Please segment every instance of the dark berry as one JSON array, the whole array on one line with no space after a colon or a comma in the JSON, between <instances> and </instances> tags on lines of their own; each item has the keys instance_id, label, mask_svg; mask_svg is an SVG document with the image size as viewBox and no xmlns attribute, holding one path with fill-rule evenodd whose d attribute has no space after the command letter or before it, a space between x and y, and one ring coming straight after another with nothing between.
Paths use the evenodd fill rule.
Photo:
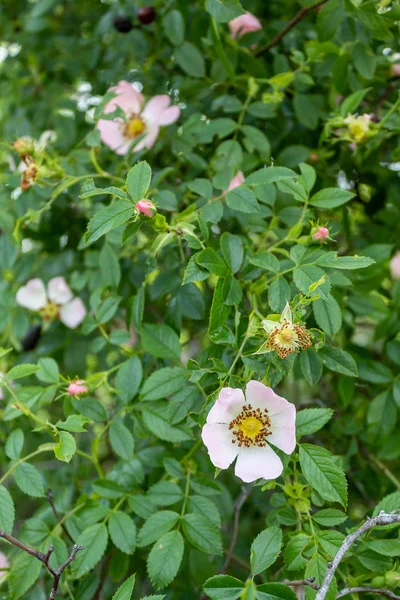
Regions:
<instances>
[{"instance_id":1,"label":"dark berry","mask_svg":"<svg viewBox=\"0 0 400 600\"><path fill-rule=\"evenodd\" d=\"M121 33L127 33L131 31L133 27L133 25L130 17L125 15L119 15L114 18L114 26L117 31Z\"/></svg>"},{"instance_id":2,"label":"dark berry","mask_svg":"<svg viewBox=\"0 0 400 600\"><path fill-rule=\"evenodd\" d=\"M156 16L156 14L155 9L151 6L147 7L142 7L138 12L138 18L140 22L144 25L150 24L151 23L155 20Z\"/></svg>"},{"instance_id":3,"label":"dark berry","mask_svg":"<svg viewBox=\"0 0 400 600\"><path fill-rule=\"evenodd\" d=\"M41 325L34 325L29 328L27 332L21 341L21 347L23 351L27 351L34 350L40 340L42 328Z\"/></svg>"}]
</instances>

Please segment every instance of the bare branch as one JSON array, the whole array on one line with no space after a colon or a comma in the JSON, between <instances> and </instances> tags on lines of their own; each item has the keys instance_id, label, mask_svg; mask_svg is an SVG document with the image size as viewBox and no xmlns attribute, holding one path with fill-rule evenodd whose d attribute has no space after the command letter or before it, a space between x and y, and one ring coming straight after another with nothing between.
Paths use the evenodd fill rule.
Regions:
<instances>
[{"instance_id":1,"label":"bare branch","mask_svg":"<svg viewBox=\"0 0 400 600\"><path fill-rule=\"evenodd\" d=\"M235 504L234 513L234 521L231 542L226 558L221 574L225 574L228 570L237 541L238 536L239 524L240 512L243 505L250 494L252 489L252 486L242 487L242 491Z\"/></svg>"},{"instance_id":2,"label":"bare branch","mask_svg":"<svg viewBox=\"0 0 400 600\"><path fill-rule=\"evenodd\" d=\"M348 535L339 549L332 562L328 564L328 569L320 588L316 595L315 600L324 600L328 591L337 569L344 556L354 542L365 533L377 526L400 523L400 516L397 511L390 513L386 513L382 510L377 517L371 518L367 517L367 520L354 532Z\"/></svg>"},{"instance_id":3,"label":"bare branch","mask_svg":"<svg viewBox=\"0 0 400 600\"><path fill-rule=\"evenodd\" d=\"M258 56L274 47L274 46L278 45L285 35L302 20L307 13L324 5L328 0L323 0L311 6L304 7L298 12L292 20L288 22L286 26L277 34L273 40L266 45L256 50L255 56Z\"/></svg>"},{"instance_id":4,"label":"bare branch","mask_svg":"<svg viewBox=\"0 0 400 600\"><path fill-rule=\"evenodd\" d=\"M288 586L292 587L303 586L307 586L315 590L319 590L320 586L319 585L314 583L315 581L315 577L311 577L309 578L300 580L290 581L285 580L284 583Z\"/></svg>"},{"instance_id":5,"label":"bare branch","mask_svg":"<svg viewBox=\"0 0 400 600\"><path fill-rule=\"evenodd\" d=\"M357 587L345 588L338 593L336 597L337 599L353 593L370 593L379 594L391 598L395 600L400 600L400 596L397 595L393 592L389 590L381 588L377 588L366 586L361 586Z\"/></svg>"},{"instance_id":6,"label":"bare branch","mask_svg":"<svg viewBox=\"0 0 400 600\"><path fill-rule=\"evenodd\" d=\"M72 552L66 561L56 570L51 567L49 563L50 558L54 550L54 546L50 545L46 554L27 545L5 532L0 530L0 538L4 539L13 545L19 548L42 562L53 578L53 584L49 599L50 600L54 600L58 589L61 576L65 569L75 558L78 552L83 549L83 546L74 545Z\"/></svg>"}]
</instances>

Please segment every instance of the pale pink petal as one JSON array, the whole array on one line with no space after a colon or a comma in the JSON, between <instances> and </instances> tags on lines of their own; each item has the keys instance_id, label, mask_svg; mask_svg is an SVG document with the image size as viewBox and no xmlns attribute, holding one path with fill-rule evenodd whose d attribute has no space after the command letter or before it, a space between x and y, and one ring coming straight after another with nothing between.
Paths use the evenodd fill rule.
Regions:
<instances>
[{"instance_id":1,"label":"pale pink petal","mask_svg":"<svg viewBox=\"0 0 400 600\"><path fill-rule=\"evenodd\" d=\"M228 387L222 388L214 405L208 414L207 419L207 423L213 424L214 423L230 423L241 411L245 403L245 399L242 390Z\"/></svg>"},{"instance_id":2,"label":"pale pink petal","mask_svg":"<svg viewBox=\"0 0 400 600\"><path fill-rule=\"evenodd\" d=\"M279 396L269 387L255 380L251 380L246 386L246 398L248 403L252 405L253 408L267 409L269 417L283 412L287 410L295 412L295 407L285 399Z\"/></svg>"},{"instance_id":3,"label":"pale pink petal","mask_svg":"<svg viewBox=\"0 0 400 600\"><path fill-rule=\"evenodd\" d=\"M239 186L244 182L245 178L245 177L242 171L238 171L235 176L231 180L229 185L228 190L229 191Z\"/></svg>"},{"instance_id":4,"label":"pale pink petal","mask_svg":"<svg viewBox=\"0 0 400 600\"><path fill-rule=\"evenodd\" d=\"M97 123L97 127L99 130L101 139L104 143L118 154L123 155L128 152L131 141L123 135L123 125L121 120L117 119L113 121L101 120Z\"/></svg>"},{"instance_id":5,"label":"pale pink petal","mask_svg":"<svg viewBox=\"0 0 400 600\"><path fill-rule=\"evenodd\" d=\"M390 269L393 279L400 279L400 252L397 252L391 260L390 263Z\"/></svg>"},{"instance_id":6,"label":"pale pink petal","mask_svg":"<svg viewBox=\"0 0 400 600\"><path fill-rule=\"evenodd\" d=\"M29 280L26 285L21 287L17 292L16 297L17 303L22 306L31 310L36 311L47 305L47 296L45 287L43 282L41 279L35 278L36 279Z\"/></svg>"},{"instance_id":7,"label":"pale pink petal","mask_svg":"<svg viewBox=\"0 0 400 600\"><path fill-rule=\"evenodd\" d=\"M60 319L68 328L74 329L82 322L86 315L86 309L81 299L79 298L75 298L69 302L68 302L61 307L60 312Z\"/></svg>"},{"instance_id":8,"label":"pale pink petal","mask_svg":"<svg viewBox=\"0 0 400 600\"><path fill-rule=\"evenodd\" d=\"M262 29L262 25L258 19L252 14L248 12L232 20L228 24L233 38L240 38L247 33L257 31Z\"/></svg>"},{"instance_id":9,"label":"pale pink petal","mask_svg":"<svg viewBox=\"0 0 400 600\"><path fill-rule=\"evenodd\" d=\"M158 136L159 132L159 127L154 124L148 126L147 132L142 139L137 143L133 149L134 152L138 152L140 150L145 149L143 148L149 149L153 146Z\"/></svg>"},{"instance_id":10,"label":"pale pink petal","mask_svg":"<svg viewBox=\"0 0 400 600\"><path fill-rule=\"evenodd\" d=\"M292 424L293 415L286 412L286 414L281 413L270 418L272 432L268 437L268 442L275 446L287 454L291 454L294 450L296 446L296 442L295 423ZM291 423L279 426L279 419L285 418L285 423ZM293 409L294 419L295 417L295 411L293 404Z\"/></svg>"},{"instance_id":11,"label":"pale pink petal","mask_svg":"<svg viewBox=\"0 0 400 600\"><path fill-rule=\"evenodd\" d=\"M171 98L167 95L158 95L150 99L143 111L142 115L148 123L153 123L161 126L168 125L176 121L180 115L180 110L178 106L170 106Z\"/></svg>"},{"instance_id":12,"label":"pale pink petal","mask_svg":"<svg viewBox=\"0 0 400 600\"><path fill-rule=\"evenodd\" d=\"M202 439L207 449L212 463L217 467L221 469L226 469L234 460L238 454L239 448L236 444L232 443L233 436L227 425L215 423L212 424L206 423L202 430Z\"/></svg>"},{"instance_id":13,"label":"pale pink petal","mask_svg":"<svg viewBox=\"0 0 400 600\"><path fill-rule=\"evenodd\" d=\"M249 447L243 446L239 449L239 452L235 467L235 474L245 482L252 482L260 478L267 479L274 479L280 476L283 470L283 465L280 459L274 451L268 445L264 447L253 446Z\"/></svg>"},{"instance_id":14,"label":"pale pink petal","mask_svg":"<svg viewBox=\"0 0 400 600\"><path fill-rule=\"evenodd\" d=\"M55 277L50 280L47 287L48 295L49 299L56 304L61 305L67 302L72 299L73 295L68 285L63 277Z\"/></svg>"},{"instance_id":15,"label":"pale pink petal","mask_svg":"<svg viewBox=\"0 0 400 600\"><path fill-rule=\"evenodd\" d=\"M71 382L67 388L67 392L72 396L76 396L81 394L88 393L89 389L84 380L78 380L74 382Z\"/></svg>"},{"instance_id":16,"label":"pale pink petal","mask_svg":"<svg viewBox=\"0 0 400 600\"><path fill-rule=\"evenodd\" d=\"M140 114L144 101L143 95L139 92L128 82L124 81L121 81L115 86L108 91L112 91L117 94L105 107L104 112L106 114L114 111L118 105L126 114Z\"/></svg>"}]
</instances>

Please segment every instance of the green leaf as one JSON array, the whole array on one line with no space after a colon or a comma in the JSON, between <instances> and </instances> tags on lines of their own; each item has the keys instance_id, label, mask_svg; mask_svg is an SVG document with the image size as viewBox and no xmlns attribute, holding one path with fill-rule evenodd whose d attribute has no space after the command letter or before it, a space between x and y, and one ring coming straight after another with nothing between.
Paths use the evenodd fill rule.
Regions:
<instances>
[{"instance_id":1,"label":"green leaf","mask_svg":"<svg viewBox=\"0 0 400 600\"><path fill-rule=\"evenodd\" d=\"M59 379L59 373L58 366L55 360L51 358L41 358L38 362L39 369L36 373L36 377L40 380L47 383L58 383Z\"/></svg>"},{"instance_id":2,"label":"green leaf","mask_svg":"<svg viewBox=\"0 0 400 600\"><path fill-rule=\"evenodd\" d=\"M76 433L85 432L86 430L84 426L93 422L91 419L85 416L76 414L71 414L73 415L69 415L65 421L59 421L56 423L56 427L71 432Z\"/></svg>"},{"instance_id":3,"label":"green leaf","mask_svg":"<svg viewBox=\"0 0 400 600\"><path fill-rule=\"evenodd\" d=\"M288 570L298 570L302 569L307 565L307 561L302 553L312 540L309 536L302 533L300 533L291 538L290 541L285 545L284 554L284 559L285 565Z\"/></svg>"},{"instance_id":4,"label":"green leaf","mask_svg":"<svg viewBox=\"0 0 400 600\"><path fill-rule=\"evenodd\" d=\"M14 367L9 370L6 376L6 380L9 382L12 381L29 376L35 373L39 370L38 366L31 364L22 364Z\"/></svg>"},{"instance_id":5,"label":"green leaf","mask_svg":"<svg viewBox=\"0 0 400 600\"><path fill-rule=\"evenodd\" d=\"M182 522L184 533L193 546L204 552L211 554L222 554L222 542L219 530L207 519L202 515L194 513L188 513L183 518Z\"/></svg>"},{"instance_id":6,"label":"green leaf","mask_svg":"<svg viewBox=\"0 0 400 600\"><path fill-rule=\"evenodd\" d=\"M131 317L131 321L133 324L136 331L139 331L141 327L143 318L144 310L145 295L145 291L144 287L141 287L136 294L132 299Z\"/></svg>"},{"instance_id":7,"label":"green leaf","mask_svg":"<svg viewBox=\"0 0 400 600\"><path fill-rule=\"evenodd\" d=\"M319 40L324 41L330 40L338 30L344 17L344 9L343 0L331 0L322 6L317 15L317 27Z\"/></svg>"},{"instance_id":8,"label":"green leaf","mask_svg":"<svg viewBox=\"0 0 400 600\"><path fill-rule=\"evenodd\" d=\"M312 434L319 430L330 420L333 415L333 410L328 408L309 408L296 412L296 435L299 437Z\"/></svg>"},{"instance_id":9,"label":"green leaf","mask_svg":"<svg viewBox=\"0 0 400 600\"><path fill-rule=\"evenodd\" d=\"M155 402L145 406L142 411L143 421L147 428L158 438L165 441L174 442L182 442L192 439L187 430L178 426L176 427L171 425L168 421L167 403Z\"/></svg>"},{"instance_id":10,"label":"green leaf","mask_svg":"<svg viewBox=\"0 0 400 600\"><path fill-rule=\"evenodd\" d=\"M230 268L232 273L236 273L240 268L243 261L244 254L242 240L237 236L233 235L228 232L224 232L221 237L220 242L222 252L225 259Z\"/></svg>"},{"instance_id":11,"label":"green leaf","mask_svg":"<svg viewBox=\"0 0 400 600\"><path fill-rule=\"evenodd\" d=\"M346 203L354 197L354 193L348 191L343 189L337 188L326 188L321 190L315 194L310 198L310 204L319 208L330 209L338 207Z\"/></svg>"},{"instance_id":12,"label":"green leaf","mask_svg":"<svg viewBox=\"0 0 400 600\"><path fill-rule=\"evenodd\" d=\"M226 197L226 202L229 207L233 210L240 212L251 214L258 213L259 211L259 206L256 198L254 194L248 186L241 185L227 192Z\"/></svg>"},{"instance_id":13,"label":"green leaf","mask_svg":"<svg viewBox=\"0 0 400 600\"><path fill-rule=\"evenodd\" d=\"M44 489L42 477L39 471L32 465L26 462L21 462L17 467L14 473L15 480L21 491L30 496L35 497L44 497Z\"/></svg>"},{"instance_id":14,"label":"green leaf","mask_svg":"<svg viewBox=\"0 0 400 600\"><path fill-rule=\"evenodd\" d=\"M70 462L74 455L76 451L76 443L74 438L71 434L66 431L58 431L59 440L58 444L54 447L54 454L58 460L66 462Z\"/></svg>"},{"instance_id":15,"label":"green leaf","mask_svg":"<svg viewBox=\"0 0 400 600\"><path fill-rule=\"evenodd\" d=\"M176 49L175 54L176 62L183 71L190 76L196 78L203 78L205 75L205 63L203 55L196 46L189 42L185 41L181 46Z\"/></svg>"},{"instance_id":16,"label":"green leaf","mask_svg":"<svg viewBox=\"0 0 400 600\"><path fill-rule=\"evenodd\" d=\"M133 356L122 364L117 373L115 384L119 398L126 404L130 402L137 393L141 384L143 372L141 362L137 356Z\"/></svg>"},{"instance_id":17,"label":"green leaf","mask_svg":"<svg viewBox=\"0 0 400 600\"><path fill-rule=\"evenodd\" d=\"M303 473L309 484L327 501L338 502L344 506L347 506L347 484L345 475L343 471L334 461L330 452L324 448L309 444L302 444L300 447L300 465Z\"/></svg>"},{"instance_id":18,"label":"green leaf","mask_svg":"<svg viewBox=\"0 0 400 600\"><path fill-rule=\"evenodd\" d=\"M250 263L265 270L270 271L274 273L278 273L280 268L279 262L277 258L271 253L265 252L260 252L254 256L249 259Z\"/></svg>"},{"instance_id":19,"label":"green leaf","mask_svg":"<svg viewBox=\"0 0 400 600\"><path fill-rule=\"evenodd\" d=\"M117 254L110 245L106 243L103 247L100 253L100 269L102 277L102 281L105 286L116 287L119 285L121 274L118 255Z\"/></svg>"},{"instance_id":20,"label":"green leaf","mask_svg":"<svg viewBox=\"0 0 400 600\"><path fill-rule=\"evenodd\" d=\"M125 425L120 421L113 421L109 429L109 438L113 451L120 457L125 460L129 460L133 458L134 446L134 441L133 437L131 433Z\"/></svg>"},{"instance_id":21,"label":"green leaf","mask_svg":"<svg viewBox=\"0 0 400 600\"><path fill-rule=\"evenodd\" d=\"M250 561L252 574L257 575L272 565L278 557L280 553L282 542L282 533L279 527L271 527L259 533L252 543L251 548Z\"/></svg>"},{"instance_id":22,"label":"green leaf","mask_svg":"<svg viewBox=\"0 0 400 600\"><path fill-rule=\"evenodd\" d=\"M90 244L97 240L105 234L127 222L135 213L134 207L131 202L120 200L98 211L90 221L89 220L87 231L85 235L85 243Z\"/></svg>"},{"instance_id":23,"label":"green leaf","mask_svg":"<svg viewBox=\"0 0 400 600\"><path fill-rule=\"evenodd\" d=\"M182 389L186 384L188 377L188 373L181 367L166 368L160 369L151 374L144 384L141 391L144 401L158 400L166 397Z\"/></svg>"},{"instance_id":24,"label":"green leaf","mask_svg":"<svg viewBox=\"0 0 400 600\"><path fill-rule=\"evenodd\" d=\"M13 431L9 435L6 442L5 451L8 457L13 460L17 460L21 453L23 447L24 441L24 432L18 428Z\"/></svg>"},{"instance_id":25,"label":"green leaf","mask_svg":"<svg viewBox=\"0 0 400 600\"><path fill-rule=\"evenodd\" d=\"M80 578L86 573L92 570L96 564L100 561L107 547L108 535L106 526L102 523L93 525L86 529L81 533L75 543L85 547L78 553L76 558L71 564L71 570L75 578Z\"/></svg>"},{"instance_id":26,"label":"green leaf","mask_svg":"<svg viewBox=\"0 0 400 600\"><path fill-rule=\"evenodd\" d=\"M268 290L268 302L270 307L273 312L282 312L286 304L290 300L291 294L289 285L287 281L284 277L277 277L271 284Z\"/></svg>"},{"instance_id":27,"label":"green leaf","mask_svg":"<svg viewBox=\"0 0 400 600\"><path fill-rule=\"evenodd\" d=\"M324 346L319 352L319 356L322 360L325 366L329 369L336 372L353 377L358 377L358 372L357 366L351 355L347 352L339 348L335 348L328 346Z\"/></svg>"},{"instance_id":28,"label":"green leaf","mask_svg":"<svg viewBox=\"0 0 400 600\"><path fill-rule=\"evenodd\" d=\"M136 525L130 516L125 513L118 511L113 511L108 523L109 533L112 541L117 548L126 554L133 554L136 546Z\"/></svg>"},{"instance_id":29,"label":"green leaf","mask_svg":"<svg viewBox=\"0 0 400 600\"><path fill-rule=\"evenodd\" d=\"M221 516L219 511L217 507L214 502L205 497L199 495L195 495L189 497L188 507L191 512L196 513L202 515L218 527L222 526L221 525Z\"/></svg>"},{"instance_id":30,"label":"green leaf","mask_svg":"<svg viewBox=\"0 0 400 600\"><path fill-rule=\"evenodd\" d=\"M346 514L339 510L330 508L331 509L324 509L317 512L312 515L313 520L322 526L327 527L333 527L342 523L346 521L348 517Z\"/></svg>"},{"instance_id":31,"label":"green leaf","mask_svg":"<svg viewBox=\"0 0 400 600\"><path fill-rule=\"evenodd\" d=\"M150 187L152 174L151 168L146 161L140 161L129 170L126 180L127 191L132 199L136 202L146 197Z\"/></svg>"},{"instance_id":32,"label":"green leaf","mask_svg":"<svg viewBox=\"0 0 400 600\"><path fill-rule=\"evenodd\" d=\"M370 88L366 88L364 89L358 90L346 98L342 103L340 107L340 113L342 117L346 117L350 114L354 113L364 98L367 93L372 89Z\"/></svg>"},{"instance_id":33,"label":"green leaf","mask_svg":"<svg viewBox=\"0 0 400 600\"><path fill-rule=\"evenodd\" d=\"M342 324L342 315L340 307L334 297L328 294L326 298L321 298L313 303L313 309L315 318L318 325L328 336L333 337L340 331Z\"/></svg>"},{"instance_id":34,"label":"green leaf","mask_svg":"<svg viewBox=\"0 0 400 600\"><path fill-rule=\"evenodd\" d=\"M248 186L255 187L288 179L296 178L297 176L295 172L285 167L269 167L265 168L262 168L254 172L246 178L245 183Z\"/></svg>"},{"instance_id":35,"label":"green leaf","mask_svg":"<svg viewBox=\"0 0 400 600\"><path fill-rule=\"evenodd\" d=\"M160 536L169 532L176 524L181 516L177 512L166 510L157 512L150 516L148 520L144 524L141 529L138 536L138 546L141 547L154 543Z\"/></svg>"},{"instance_id":36,"label":"green leaf","mask_svg":"<svg viewBox=\"0 0 400 600\"><path fill-rule=\"evenodd\" d=\"M133 574L121 585L113 596L112 600L131 600L135 583L135 579L136 575Z\"/></svg>"},{"instance_id":37,"label":"green leaf","mask_svg":"<svg viewBox=\"0 0 400 600\"><path fill-rule=\"evenodd\" d=\"M175 530L165 534L154 545L148 557L147 566L149 577L153 585L157 590L167 586L175 577L180 566L183 557L184 545L183 538L179 531Z\"/></svg>"},{"instance_id":38,"label":"green leaf","mask_svg":"<svg viewBox=\"0 0 400 600\"><path fill-rule=\"evenodd\" d=\"M180 360L181 352L181 348L178 335L176 333L171 327L163 324L158 325L148 324L144 324L140 333L144 350L157 358L161 358L173 360Z\"/></svg>"},{"instance_id":39,"label":"green leaf","mask_svg":"<svg viewBox=\"0 0 400 600\"><path fill-rule=\"evenodd\" d=\"M375 552L382 555L391 557L395 557L400 556L400 539L388 539L386 540L371 540L367 542L368 547Z\"/></svg>"},{"instance_id":40,"label":"green leaf","mask_svg":"<svg viewBox=\"0 0 400 600\"><path fill-rule=\"evenodd\" d=\"M165 34L171 43L176 46L180 46L184 42L185 30L185 25L184 20L181 13L177 10L171 10L164 16L163 21L163 27Z\"/></svg>"},{"instance_id":41,"label":"green leaf","mask_svg":"<svg viewBox=\"0 0 400 600\"><path fill-rule=\"evenodd\" d=\"M0 530L4 531L9 534L11 534L13 527L15 516L15 512L13 500L8 490L2 485L0 485Z\"/></svg>"},{"instance_id":42,"label":"green leaf","mask_svg":"<svg viewBox=\"0 0 400 600\"><path fill-rule=\"evenodd\" d=\"M318 267L314 265L304 265L302 264L297 266L294 270L293 275L293 279L297 287L303 294L308 294L310 286L321 280L325 275L324 271ZM318 292L321 293L321 286L318 287Z\"/></svg>"},{"instance_id":43,"label":"green leaf","mask_svg":"<svg viewBox=\"0 0 400 600\"><path fill-rule=\"evenodd\" d=\"M268 583L263 585L257 586L256 600L297 600L297 596L293 590L287 586L281 583Z\"/></svg>"},{"instance_id":44,"label":"green leaf","mask_svg":"<svg viewBox=\"0 0 400 600\"><path fill-rule=\"evenodd\" d=\"M365 268L375 263L374 259L364 256L345 256L337 257L335 252L330 252L318 260L318 265L331 268L352 270L354 269Z\"/></svg>"},{"instance_id":45,"label":"green leaf","mask_svg":"<svg viewBox=\"0 0 400 600\"><path fill-rule=\"evenodd\" d=\"M300 364L303 375L307 382L311 385L315 385L319 380L322 374L323 364L319 358L318 353L314 349L310 348L306 350L301 352L300 357Z\"/></svg>"},{"instance_id":46,"label":"green leaf","mask_svg":"<svg viewBox=\"0 0 400 600\"><path fill-rule=\"evenodd\" d=\"M217 252L210 248L206 248L198 253L195 257L196 263L205 268L212 273L220 277L223 277L228 274L227 266L221 257L219 256Z\"/></svg>"},{"instance_id":47,"label":"green leaf","mask_svg":"<svg viewBox=\"0 0 400 600\"><path fill-rule=\"evenodd\" d=\"M331 560L336 554L339 549L343 543L345 536L341 532L335 531L324 530L317 533L317 538L320 545L328 556Z\"/></svg>"},{"instance_id":48,"label":"green leaf","mask_svg":"<svg viewBox=\"0 0 400 600\"><path fill-rule=\"evenodd\" d=\"M207 580L204 585L204 590L209 597L213 600L236 600L241 597L245 586L243 582L233 577L226 575L217 575Z\"/></svg>"},{"instance_id":49,"label":"green leaf","mask_svg":"<svg viewBox=\"0 0 400 600\"><path fill-rule=\"evenodd\" d=\"M183 494L181 488L175 483L167 481L162 481L155 484L150 488L149 493L149 498L155 505L166 506L177 503L182 500Z\"/></svg>"},{"instance_id":50,"label":"green leaf","mask_svg":"<svg viewBox=\"0 0 400 600\"><path fill-rule=\"evenodd\" d=\"M31 588L38 578L41 572L42 563L35 557L25 553L20 553L13 562L8 579L11 597L16 600L24 596L27 591Z\"/></svg>"},{"instance_id":51,"label":"green leaf","mask_svg":"<svg viewBox=\"0 0 400 600\"><path fill-rule=\"evenodd\" d=\"M244 13L244 9L238 0L206 0L205 8L216 21L223 23L230 21Z\"/></svg>"}]
</instances>

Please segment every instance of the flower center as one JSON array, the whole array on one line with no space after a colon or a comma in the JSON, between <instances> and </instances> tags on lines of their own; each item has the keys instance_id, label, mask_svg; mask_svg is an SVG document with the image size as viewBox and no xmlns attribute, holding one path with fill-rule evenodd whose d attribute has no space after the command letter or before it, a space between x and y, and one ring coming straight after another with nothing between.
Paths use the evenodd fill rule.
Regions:
<instances>
[{"instance_id":1,"label":"flower center","mask_svg":"<svg viewBox=\"0 0 400 600\"><path fill-rule=\"evenodd\" d=\"M49 321L55 320L59 315L59 309L58 305L53 302L49 302L40 312L42 316L43 319Z\"/></svg>"},{"instance_id":2,"label":"flower center","mask_svg":"<svg viewBox=\"0 0 400 600\"><path fill-rule=\"evenodd\" d=\"M294 342L292 341L295 341L297 336L294 330L287 326L288 327L283 327L276 335L277 341L281 343L282 344L289 344Z\"/></svg>"},{"instance_id":3,"label":"flower center","mask_svg":"<svg viewBox=\"0 0 400 600\"><path fill-rule=\"evenodd\" d=\"M270 427L271 424L268 415L268 410L254 409L250 405L244 405L241 412L236 418L232 420L228 428L232 430L233 436L232 443L238 443L239 448L243 446L249 447L254 446L262 447L266 446L265 437L271 434Z\"/></svg>"},{"instance_id":4,"label":"flower center","mask_svg":"<svg viewBox=\"0 0 400 600\"><path fill-rule=\"evenodd\" d=\"M124 132L125 136L129 138L133 139L137 137L143 133L145 129L145 122L141 119L139 115L133 115L128 121L125 125Z\"/></svg>"},{"instance_id":5,"label":"flower center","mask_svg":"<svg viewBox=\"0 0 400 600\"><path fill-rule=\"evenodd\" d=\"M291 353L306 349L312 345L309 333L304 325L294 324L290 324L286 321L285 321L269 334L266 346L270 351L276 350L279 358L285 358Z\"/></svg>"},{"instance_id":6,"label":"flower center","mask_svg":"<svg viewBox=\"0 0 400 600\"><path fill-rule=\"evenodd\" d=\"M368 130L368 123L363 123L365 122L355 120L349 125L349 129L352 137L355 141L360 141L364 138L366 133Z\"/></svg>"}]
</instances>

